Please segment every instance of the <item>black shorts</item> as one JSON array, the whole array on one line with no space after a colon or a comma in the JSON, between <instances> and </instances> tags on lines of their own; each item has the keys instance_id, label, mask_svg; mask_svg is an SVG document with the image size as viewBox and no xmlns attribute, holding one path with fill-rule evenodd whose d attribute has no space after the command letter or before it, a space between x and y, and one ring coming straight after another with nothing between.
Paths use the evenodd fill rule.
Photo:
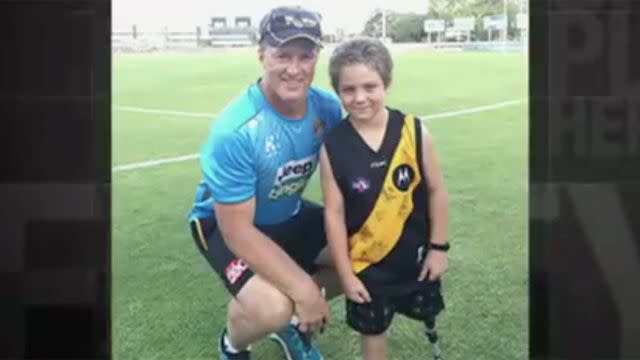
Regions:
<instances>
[{"instance_id":1,"label":"black shorts","mask_svg":"<svg viewBox=\"0 0 640 360\"><path fill-rule=\"evenodd\" d=\"M320 252L327 246L324 228L323 208L311 202L303 201L300 210L294 217L280 224L257 227L276 243L300 266L307 272L311 274L316 271L315 261ZM243 261L235 256L226 245L218 228L215 218L192 219L190 226L193 238L198 248L221 279L231 295L235 296L254 273Z\"/></svg>"},{"instance_id":2,"label":"black shorts","mask_svg":"<svg viewBox=\"0 0 640 360\"><path fill-rule=\"evenodd\" d=\"M425 285L405 295L396 296L372 295L372 302L368 303L358 304L346 298L346 319L348 326L362 334L371 335L376 335L385 332L390 325L395 313L400 313L412 319L427 322L434 321L436 316L444 309L444 303L440 288L440 281L434 282L425 282Z\"/></svg>"}]
</instances>

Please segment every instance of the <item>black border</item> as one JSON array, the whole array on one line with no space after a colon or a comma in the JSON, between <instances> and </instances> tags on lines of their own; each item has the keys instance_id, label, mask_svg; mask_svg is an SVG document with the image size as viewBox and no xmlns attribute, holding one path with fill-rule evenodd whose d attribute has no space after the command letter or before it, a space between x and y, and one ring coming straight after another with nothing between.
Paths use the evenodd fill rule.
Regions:
<instances>
[{"instance_id":1,"label":"black border","mask_svg":"<svg viewBox=\"0 0 640 360\"><path fill-rule=\"evenodd\" d=\"M0 21L13 29L3 41L0 80L1 153L6 157L0 175L1 212L0 225L0 326L0 358L62 358L109 359L111 354L110 273L110 238L111 128L110 124L111 12L110 1L46 1L0 2ZM577 159L571 153L572 133L552 125L561 120L548 110L551 103L559 101L597 103L605 98L621 101L620 109L597 115L588 112L585 116L590 122L616 118L620 121L640 121L631 111L640 97L635 85L640 82L637 70L624 65L639 63L638 47L629 42L628 52L612 53L612 35L624 31L632 37L640 28L640 2L629 0L531 0L530 73L530 200L530 325L530 355L536 359L567 358L640 358L639 348L621 348L621 336L640 338L639 330L623 327L625 315L611 293L612 286L624 286L623 279L608 280L598 259L610 252L609 242L594 250L581 217L585 204L575 200L598 199L603 185L620 200L628 229L638 245L640 200L637 152L602 156L590 155ZM548 29L552 19L574 20L584 15L595 17L605 45L594 60L572 65L559 74L568 84L566 92L550 96L550 90L558 90L557 77L550 77L550 67L568 60L562 49L548 46L559 34ZM629 89L612 89L609 85L612 76L619 76L622 71ZM571 30L566 47L580 47L583 40L579 30ZM629 27L621 30L611 14L630 18ZM629 141L630 125L625 135L607 134L609 141ZM559 141L565 146L559 154L549 151L549 141ZM619 228L608 228L612 242L624 235ZM603 210L600 217L614 221L612 213ZM589 139L608 130L593 130Z\"/></svg>"},{"instance_id":2,"label":"black border","mask_svg":"<svg viewBox=\"0 0 640 360\"><path fill-rule=\"evenodd\" d=\"M23 359L109 359L111 352L111 261L110 257L111 195L111 119L111 1L42 1L0 1L0 22L11 30L4 32L0 61L0 152L4 157L0 178L0 302L0 358Z\"/></svg>"},{"instance_id":3,"label":"black border","mask_svg":"<svg viewBox=\"0 0 640 360\"><path fill-rule=\"evenodd\" d=\"M640 101L640 77L635 65L640 60L637 36L640 25L640 2L631 0L530 0L530 7L530 189L529 255L530 265L530 358L535 359L640 359L640 341L631 342L623 339L640 339L640 325L630 319L638 314L629 304L640 298L640 290L630 284L637 282L640 265L640 190L640 147L635 145L640 141Z\"/></svg>"}]
</instances>

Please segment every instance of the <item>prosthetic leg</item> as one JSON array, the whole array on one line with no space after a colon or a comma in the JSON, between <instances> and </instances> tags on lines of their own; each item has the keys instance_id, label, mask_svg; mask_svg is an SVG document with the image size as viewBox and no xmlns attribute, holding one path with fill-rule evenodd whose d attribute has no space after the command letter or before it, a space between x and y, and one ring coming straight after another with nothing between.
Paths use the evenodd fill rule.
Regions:
<instances>
[{"instance_id":1,"label":"prosthetic leg","mask_svg":"<svg viewBox=\"0 0 640 360\"><path fill-rule=\"evenodd\" d=\"M439 347L437 330L436 329L435 318L430 318L424 322L426 327L426 334L431 345L432 349L433 360L444 360L440 347Z\"/></svg>"}]
</instances>

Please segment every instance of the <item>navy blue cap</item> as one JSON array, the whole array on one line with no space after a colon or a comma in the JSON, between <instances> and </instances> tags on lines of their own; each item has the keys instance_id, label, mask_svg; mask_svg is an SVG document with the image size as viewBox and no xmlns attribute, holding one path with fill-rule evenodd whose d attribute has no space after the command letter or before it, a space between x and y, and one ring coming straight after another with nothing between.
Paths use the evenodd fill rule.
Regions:
<instances>
[{"instance_id":1,"label":"navy blue cap","mask_svg":"<svg viewBox=\"0 0 640 360\"><path fill-rule=\"evenodd\" d=\"M278 47L289 41L296 39L305 39L309 40L318 46L321 46L322 34L320 22L321 22L321 17L318 13L304 9L300 7L279 7L271 10L260 22L260 42L264 41L271 46Z\"/></svg>"}]
</instances>

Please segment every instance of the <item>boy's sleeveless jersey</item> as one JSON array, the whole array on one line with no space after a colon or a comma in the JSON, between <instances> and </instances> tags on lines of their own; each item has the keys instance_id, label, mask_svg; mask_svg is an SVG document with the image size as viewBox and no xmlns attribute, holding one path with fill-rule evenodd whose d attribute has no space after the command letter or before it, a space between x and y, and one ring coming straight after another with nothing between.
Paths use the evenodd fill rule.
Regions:
<instances>
[{"instance_id":1,"label":"boy's sleeveless jersey","mask_svg":"<svg viewBox=\"0 0 640 360\"><path fill-rule=\"evenodd\" d=\"M326 91L313 87L308 91L306 115L301 119L290 119L284 117L274 110L266 100L258 84L253 84L243 94L228 105L214 122L207 140L201 150L200 161L203 178L198 187L189 219L213 217L213 203L237 203L255 197L256 205L254 221L256 225L278 224L296 214L301 204L301 195L310 177L316 169L319 149L326 134L342 119L341 108L337 97Z\"/></svg>"},{"instance_id":2,"label":"boy's sleeveless jersey","mask_svg":"<svg viewBox=\"0 0 640 360\"><path fill-rule=\"evenodd\" d=\"M367 145L348 120L342 122L332 130L325 142L335 179L344 199L345 216L353 270L363 279L369 288L408 284L414 282L419 273L421 256L420 248L427 244L430 232L426 179L422 163L421 141L421 126L418 120L397 110L389 109L389 117L385 134L380 149L376 153Z\"/></svg>"}]
</instances>

